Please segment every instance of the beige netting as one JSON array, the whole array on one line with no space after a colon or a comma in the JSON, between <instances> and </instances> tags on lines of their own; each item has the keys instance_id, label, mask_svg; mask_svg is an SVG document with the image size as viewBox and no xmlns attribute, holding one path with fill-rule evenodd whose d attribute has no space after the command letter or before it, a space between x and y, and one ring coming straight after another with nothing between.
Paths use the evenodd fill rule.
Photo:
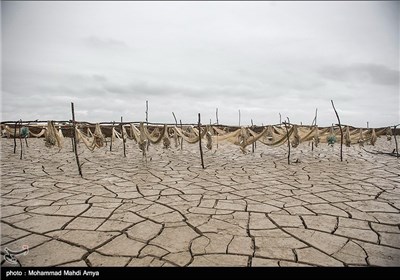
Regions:
<instances>
[{"instance_id":1,"label":"beige netting","mask_svg":"<svg viewBox=\"0 0 400 280\"><path fill-rule=\"evenodd\" d=\"M5 124L4 129L2 129L2 133L8 137L8 138L12 136L14 137L14 130L12 129L7 125L6 126ZM20 135L19 134L17 130L15 134L16 137ZM3 128L3 125L2 126Z\"/></svg>"},{"instance_id":2,"label":"beige netting","mask_svg":"<svg viewBox=\"0 0 400 280\"><path fill-rule=\"evenodd\" d=\"M138 144L139 148L142 152L143 157L146 158L146 149L148 142L148 141L146 137L144 125L143 123L140 123L140 131Z\"/></svg>"},{"instance_id":3,"label":"beige netting","mask_svg":"<svg viewBox=\"0 0 400 280\"><path fill-rule=\"evenodd\" d=\"M340 135L340 128L332 126L324 128L320 128L316 125L311 126L295 125L288 124L288 132L283 125L269 125L263 128L262 132L256 133L261 128L253 127L239 127L232 131L232 127L226 127L222 130L220 126L215 126L207 125L200 128L200 132L197 127L187 126L183 129L176 126L170 127L166 125L158 126L148 126L141 122L138 127L132 124L121 126L119 133L114 126L111 130L111 136L113 140L131 139L137 143L144 156L150 143L155 144L163 143L164 148L171 148L172 137L177 149L181 139L190 144L194 144L198 142L200 137L205 140L207 149L212 150L214 141L221 142L226 141L238 146L243 153L247 153L247 146L251 145L257 141L269 146L279 146L286 143L288 137L292 146L296 147L304 142L313 141L316 147L321 143L326 143L333 144ZM386 135L389 141L392 135L391 128L366 129L343 126L344 138L344 144L349 147L352 144L357 144L364 145L367 143L374 145L379 136ZM77 141L83 141L86 146L92 151L97 147L103 147L105 144L105 137L101 130L101 126L96 124L94 132L87 128L87 135L78 126L76 129ZM62 147L63 137L61 128L55 130L54 123L49 121L47 127L41 127L41 133L35 134L29 131L30 135L38 137L45 135L46 146L52 146L56 145ZM9 126L2 124L3 134L9 135L13 135L14 131Z\"/></svg>"},{"instance_id":4,"label":"beige netting","mask_svg":"<svg viewBox=\"0 0 400 280\"><path fill-rule=\"evenodd\" d=\"M362 128L360 128L359 131L359 135L358 142L360 146L364 146L364 143L365 141Z\"/></svg>"},{"instance_id":5,"label":"beige netting","mask_svg":"<svg viewBox=\"0 0 400 280\"><path fill-rule=\"evenodd\" d=\"M153 131L150 134L149 132L147 128L147 126L146 128L142 122L141 125L141 129L143 126L143 131L147 140L148 140L153 144L157 144L161 142L161 141L164 137L167 131L167 125L164 125L161 131L159 127L155 127ZM141 131L142 133L142 130Z\"/></svg>"},{"instance_id":6,"label":"beige netting","mask_svg":"<svg viewBox=\"0 0 400 280\"><path fill-rule=\"evenodd\" d=\"M2 134L5 135L7 136L5 137L14 137L14 129L12 129L7 125L3 125L3 124L1 125L2 129ZM34 137L40 138L41 137L45 134L46 130L46 128L44 127L42 127L40 132L36 134L29 130L29 127L27 127L29 135L33 136ZM19 132L17 129L16 132L15 136L18 137L19 137Z\"/></svg>"},{"instance_id":7,"label":"beige netting","mask_svg":"<svg viewBox=\"0 0 400 280\"><path fill-rule=\"evenodd\" d=\"M179 138L178 134L175 129L171 130L173 131L173 137L175 145L175 148L178 148L179 146Z\"/></svg>"},{"instance_id":8,"label":"beige netting","mask_svg":"<svg viewBox=\"0 0 400 280\"><path fill-rule=\"evenodd\" d=\"M38 138L42 137L45 133L46 132L46 128L42 128L40 132L37 134L36 134L29 130L30 135L31 135Z\"/></svg>"},{"instance_id":9,"label":"beige netting","mask_svg":"<svg viewBox=\"0 0 400 280\"><path fill-rule=\"evenodd\" d=\"M351 143L350 131L348 126L346 126L344 138L345 142L345 145L348 147L350 147Z\"/></svg>"},{"instance_id":10,"label":"beige netting","mask_svg":"<svg viewBox=\"0 0 400 280\"><path fill-rule=\"evenodd\" d=\"M56 128L53 121L48 121L46 133L45 131L45 139L44 139L46 148L47 147L52 147L56 145L61 149L62 147L62 139Z\"/></svg>"},{"instance_id":11,"label":"beige netting","mask_svg":"<svg viewBox=\"0 0 400 280\"><path fill-rule=\"evenodd\" d=\"M293 140L291 142L292 147L295 148L300 144L300 138L297 125L294 125L293 128Z\"/></svg>"},{"instance_id":12,"label":"beige netting","mask_svg":"<svg viewBox=\"0 0 400 280\"><path fill-rule=\"evenodd\" d=\"M388 142L389 141L391 141L393 133L392 134L392 130L389 126L386 130L386 134Z\"/></svg>"},{"instance_id":13,"label":"beige netting","mask_svg":"<svg viewBox=\"0 0 400 280\"><path fill-rule=\"evenodd\" d=\"M140 139L140 130L135 126L132 124L130 124L132 135L132 137L136 143L139 143Z\"/></svg>"},{"instance_id":14,"label":"beige netting","mask_svg":"<svg viewBox=\"0 0 400 280\"><path fill-rule=\"evenodd\" d=\"M319 130L318 126L315 126L314 131L313 141L316 148L317 146L318 148L319 141L320 143Z\"/></svg>"},{"instance_id":15,"label":"beige netting","mask_svg":"<svg viewBox=\"0 0 400 280\"><path fill-rule=\"evenodd\" d=\"M257 141L269 146L274 146L276 147L284 144L287 140L286 129L285 131L282 127L268 126L262 133L258 134L255 132L251 130L249 131L252 136L256 137ZM288 130L288 134L289 138L290 138L293 132L293 127L292 127Z\"/></svg>"},{"instance_id":16,"label":"beige netting","mask_svg":"<svg viewBox=\"0 0 400 280\"><path fill-rule=\"evenodd\" d=\"M193 128L194 127L189 127L190 131L189 133L184 131L181 129L175 126L173 128L180 137L181 137L187 142L191 144L197 143L199 141L199 137L198 130ZM208 129L206 128L202 130L201 135L200 137L203 138L206 134Z\"/></svg>"},{"instance_id":17,"label":"beige netting","mask_svg":"<svg viewBox=\"0 0 400 280\"><path fill-rule=\"evenodd\" d=\"M105 138L106 137L102 134L101 129L99 124L96 124L95 131L93 134L89 128L87 128L87 132L86 136L78 127L75 128L76 136L76 137L78 141L82 141L89 150L93 152L96 148L100 148L104 146Z\"/></svg>"},{"instance_id":18,"label":"beige netting","mask_svg":"<svg viewBox=\"0 0 400 280\"><path fill-rule=\"evenodd\" d=\"M206 134L207 143L206 145L207 149L212 150L212 135L210 130L208 130Z\"/></svg>"},{"instance_id":19,"label":"beige netting","mask_svg":"<svg viewBox=\"0 0 400 280\"><path fill-rule=\"evenodd\" d=\"M103 147L105 142L105 137L102 132L101 129L100 124L97 123L95 127L95 130L93 134L89 128L88 126L87 130L87 134L90 138L94 138L94 139L90 141L96 141L96 147Z\"/></svg>"},{"instance_id":20,"label":"beige netting","mask_svg":"<svg viewBox=\"0 0 400 280\"><path fill-rule=\"evenodd\" d=\"M377 140L377 136L375 130L376 129L372 129L371 137L370 142L370 144L374 146Z\"/></svg>"}]
</instances>

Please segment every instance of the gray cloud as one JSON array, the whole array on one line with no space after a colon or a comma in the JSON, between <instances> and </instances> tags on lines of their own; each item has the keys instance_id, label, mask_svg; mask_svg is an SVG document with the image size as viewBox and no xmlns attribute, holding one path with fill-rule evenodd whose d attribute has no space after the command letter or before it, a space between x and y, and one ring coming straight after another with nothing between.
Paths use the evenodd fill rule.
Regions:
<instances>
[{"instance_id":1,"label":"gray cloud","mask_svg":"<svg viewBox=\"0 0 400 280\"><path fill-rule=\"evenodd\" d=\"M120 49L124 49L129 47L125 42L118 40L117 40L110 38L102 38L95 36L90 36L82 39L83 42L88 46L93 48Z\"/></svg>"},{"instance_id":2,"label":"gray cloud","mask_svg":"<svg viewBox=\"0 0 400 280\"><path fill-rule=\"evenodd\" d=\"M372 83L380 85L399 86L399 80L400 74L399 70L390 68L383 65L370 63L357 63L349 66L337 65L333 65L325 66L320 70L320 74L325 78L337 81L347 82L362 83Z\"/></svg>"}]
</instances>

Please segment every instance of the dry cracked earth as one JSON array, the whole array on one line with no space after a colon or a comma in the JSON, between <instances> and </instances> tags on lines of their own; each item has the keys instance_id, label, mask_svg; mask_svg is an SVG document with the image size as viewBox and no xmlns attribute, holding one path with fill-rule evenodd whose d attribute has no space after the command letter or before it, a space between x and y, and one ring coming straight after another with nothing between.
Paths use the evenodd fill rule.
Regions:
<instances>
[{"instance_id":1,"label":"dry cracked earth","mask_svg":"<svg viewBox=\"0 0 400 280\"><path fill-rule=\"evenodd\" d=\"M370 153L376 151L392 152L395 142L380 138L375 146L344 148L344 162L339 162L339 144L332 147L322 143L312 151L309 143L302 143L297 149L292 149L291 164L287 165L287 147L271 148L258 143L255 152L243 155L237 147L227 143L221 143L210 151L203 147L206 170L201 169L198 146L184 143L182 151L175 148L166 150L159 146L150 146L147 165L143 160L136 144L127 140L127 157L123 157L122 142L115 143L111 153L108 146L91 152L81 143L78 148L84 178L79 177L70 140L66 141L64 149L46 148L43 139L28 139L29 147L23 146L23 160L19 159L19 141L14 155L12 139L1 139L1 250L21 250L23 245L29 245L29 253L16 256L22 266L269 266L400 266L400 170L399 159L387 155ZM4 261L3 266L12 265Z\"/></svg>"}]
</instances>

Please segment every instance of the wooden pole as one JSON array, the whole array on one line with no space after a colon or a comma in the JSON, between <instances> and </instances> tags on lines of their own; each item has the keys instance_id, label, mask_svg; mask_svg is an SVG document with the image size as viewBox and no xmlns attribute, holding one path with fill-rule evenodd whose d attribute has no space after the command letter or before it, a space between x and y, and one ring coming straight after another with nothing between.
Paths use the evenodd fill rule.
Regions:
<instances>
[{"instance_id":1,"label":"wooden pole","mask_svg":"<svg viewBox=\"0 0 400 280\"><path fill-rule=\"evenodd\" d=\"M395 125L394 128L393 135L394 135L396 150L396 156L399 157L398 146L398 144L396 136L396 131L397 125Z\"/></svg>"},{"instance_id":2,"label":"wooden pole","mask_svg":"<svg viewBox=\"0 0 400 280\"><path fill-rule=\"evenodd\" d=\"M146 123L148 123L148 102L146 99Z\"/></svg>"},{"instance_id":3,"label":"wooden pole","mask_svg":"<svg viewBox=\"0 0 400 280\"><path fill-rule=\"evenodd\" d=\"M71 124L72 128L71 126L71 138L72 152L76 151L74 149L74 137L73 139L74 132L74 128L73 124Z\"/></svg>"},{"instance_id":4,"label":"wooden pole","mask_svg":"<svg viewBox=\"0 0 400 280\"><path fill-rule=\"evenodd\" d=\"M16 134L17 122L15 122L14 133L14 138L13 136L14 140L14 155L16 152Z\"/></svg>"},{"instance_id":5,"label":"wooden pole","mask_svg":"<svg viewBox=\"0 0 400 280\"><path fill-rule=\"evenodd\" d=\"M111 133L110 148L110 153L112 151L113 139L113 133L114 123L116 122L113 121L111 129Z\"/></svg>"},{"instance_id":6,"label":"wooden pole","mask_svg":"<svg viewBox=\"0 0 400 280\"><path fill-rule=\"evenodd\" d=\"M73 123L73 130L74 148L76 160L78 166L78 170L81 177L83 177L81 167L79 161L79 159L77 149L76 135L75 126L75 119L74 108L74 104L72 101L71 104L72 117Z\"/></svg>"},{"instance_id":7,"label":"wooden pole","mask_svg":"<svg viewBox=\"0 0 400 280\"><path fill-rule=\"evenodd\" d=\"M288 145L288 163L290 166L290 153L291 151L290 146L289 131L288 133L287 123L285 122L283 122L285 126L287 139Z\"/></svg>"},{"instance_id":8,"label":"wooden pole","mask_svg":"<svg viewBox=\"0 0 400 280\"><path fill-rule=\"evenodd\" d=\"M26 137L23 138L25 139L26 147L29 147L28 144L27 138L29 137L29 131L28 134ZM28 127L29 125L29 121L27 125Z\"/></svg>"},{"instance_id":9,"label":"wooden pole","mask_svg":"<svg viewBox=\"0 0 400 280\"><path fill-rule=\"evenodd\" d=\"M282 124L281 115L281 113L279 113L279 123Z\"/></svg>"},{"instance_id":10,"label":"wooden pole","mask_svg":"<svg viewBox=\"0 0 400 280\"><path fill-rule=\"evenodd\" d=\"M331 103L335 112L336 116L338 120L338 124L340 129L341 137L340 153L340 157L341 161L343 161L342 150L343 150L342 146L343 148L343 131L341 125L339 116L335 108L333 100L331 100Z\"/></svg>"},{"instance_id":11,"label":"wooden pole","mask_svg":"<svg viewBox=\"0 0 400 280\"><path fill-rule=\"evenodd\" d=\"M316 126L317 124L317 116L318 108L316 108L315 115L314 119L311 125L312 126ZM312 152L314 149L314 142L313 140L311 144L312 146Z\"/></svg>"},{"instance_id":12,"label":"wooden pole","mask_svg":"<svg viewBox=\"0 0 400 280\"><path fill-rule=\"evenodd\" d=\"M181 150L183 150L183 141L184 141L183 137L181 137ZM183 133L183 129L182 122L180 119L180 127Z\"/></svg>"},{"instance_id":13,"label":"wooden pole","mask_svg":"<svg viewBox=\"0 0 400 280\"><path fill-rule=\"evenodd\" d=\"M253 142L252 145L252 153L254 153L255 149L255 142ZM253 129L254 124L253 126L253 121L251 118L251 123Z\"/></svg>"},{"instance_id":14,"label":"wooden pole","mask_svg":"<svg viewBox=\"0 0 400 280\"><path fill-rule=\"evenodd\" d=\"M178 123L177 125L177 120L175 115L173 111L172 113L177 127Z\"/></svg>"},{"instance_id":15,"label":"wooden pole","mask_svg":"<svg viewBox=\"0 0 400 280\"><path fill-rule=\"evenodd\" d=\"M317 125L318 109L317 107L315 113L315 118L314 125Z\"/></svg>"},{"instance_id":16,"label":"wooden pole","mask_svg":"<svg viewBox=\"0 0 400 280\"><path fill-rule=\"evenodd\" d=\"M124 157L126 157L126 150L125 141L123 129L123 123L122 125L123 119L122 115L121 117L121 121L120 126L122 139L123 141L123 147Z\"/></svg>"},{"instance_id":17,"label":"wooden pole","mask_svg":"<svg viewBox=\"0 0 400 280\"><path fill-rule=\"evenodd\" d=\"M148 129L148 100L146 100L146 126ZM147 151L149 150L150 142L151 141L147 141L146 151L147 149Z\"/></svg>"},{"instance_id":18,"label":"wooden pole","mask_svg":"<svg viewBox=\"0 0 400 280\"><path fill-rule=\"evenodd\" d=\"M241 113L239 108L239 128L241 124Z\"/></svg>"},{"instance_id":19,"label":"wooden pole","mask_svg":"<svg viewBox=\"0 0 400 280\"><path fill-rule=\"evenodd\" d=\"M203 153L202 149L201 140L201 122L200 113L198 113L198 122L199 138L199 145L200 149L201 163L203 170L204 168Z\"/></svg>"},{"instance_id":20,"label":"wooden pole","mask_svg":"<svg viewBox=\"0 0 400 280\"><path fill-rule=\"evenodd\" d=\"M20 154L20 160L22 160L23 150L22 139L21 132L22 120L20 120L19 132L20 148L21 149Z\"/></svg>"},{"instance_id":21,"label":"wooden pole","mask_svg":"<svg viewBox=\"0 0 400 280\"><path fill-rule=\"evenodd\" d=\"M219 125L218 110L218 108L216 108L216 121L217 125ZM216 132L217 136L217 150L218 148L219 144L218 137L219 139L218 135L218 132Z\"/></svg>"},{"instance_id":22,"label":"wooden pole","mask_svg":"<svg viewBox=\"0 0 400 280\"><path fill-rule=\"evenodd\" d=\"M367 129L369 129L369 122L367 120Z\"/></svg>"}]
</instances>

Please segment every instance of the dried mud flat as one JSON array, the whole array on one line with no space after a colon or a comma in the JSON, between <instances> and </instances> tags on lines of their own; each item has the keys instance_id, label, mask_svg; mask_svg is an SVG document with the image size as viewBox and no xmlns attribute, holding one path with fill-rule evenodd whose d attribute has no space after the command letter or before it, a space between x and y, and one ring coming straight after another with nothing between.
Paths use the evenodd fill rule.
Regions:
<instances>
[{"instance_id":1,"label":"dried mud flat","mask_svg":"<svg viewBox=\"0 0 400 280\"><path fill-rule=\"evenodd\" d=\"M230 144L219 144L219 149L204 152L205 170L201 169L198 146L184 143L183 151L173 148L166 150L160 146L150 146L147 167L136 144L127 140L127 158L123 157L122 142L114 143L113 151L109 152L109 146L91 152L81 144L78 148L84 176L80 179L69 139L64 149L46 148L42 139L29 139L29 148L24 147L24 160L19 160L19 140L17 154L13 154L13 139L1 139L1 249L20 250L24 244L29 246L29 254L16 256L23 266L400 266L400 160L392 156L370 154L357 145L344 149L344 161L340 162L337 143L333 148L321 143L313 152L308 142L292 150L292 165L287 164L286 146L271 148L258 143L254 154L243 155L238 148ZM394 139L380 138L375 147L365 145L365 150L391 152L394 147Z\"/></svg>"}]
</instances>

